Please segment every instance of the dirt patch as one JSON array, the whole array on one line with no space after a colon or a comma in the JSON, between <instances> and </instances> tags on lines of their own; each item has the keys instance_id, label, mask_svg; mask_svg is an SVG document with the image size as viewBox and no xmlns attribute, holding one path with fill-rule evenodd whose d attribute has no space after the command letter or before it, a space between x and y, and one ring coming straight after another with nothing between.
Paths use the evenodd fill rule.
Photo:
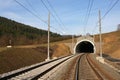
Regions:
<instances>
[{"instance_id":1,"label":"dirt patch","mask_svg":"<svg viewBox=\"0 0 120 80\"><path fill-rule=\"evenodd\" d=\"M70 49L69 47L62 43L60 43L53 46L53 48L54 51L53 52L52 58L55 57L59 57L69 55L71 54Z\"/></svg>"},{"instance_id":2,"label":"dirt patch","mask_svg":"<svg viewBox=\"0 0 120 80\"><path fill-rule=\"evenodd\" d=\"M113 56L115 58L119 58L120 60L120 49L117 49L117 50L113 52L114 53L110 55Z\"/></svg>"},{"instance_id":3,"label":"dirt patch","mask_svg":"<svg viewBox=\"0 0 120 80\"><path fill-rule=\"evenodd\" d=\"M24 48L13 48L15 47L11 48L7 48L7 49L0 52L0 74L8 72L14 70L18 69L22 67L29 66L33 64L45 61L45 60L47 57L47 46L40 46L38 47L34 48L36 47L30 48L31 47L27 48L26 47ZM69 47L62 43L57 43L59 44L55 44L51 46L50 47L50 56L51 58L55 57L59 57L69 55L71 54Z\"/></svg>"}]
</instances>

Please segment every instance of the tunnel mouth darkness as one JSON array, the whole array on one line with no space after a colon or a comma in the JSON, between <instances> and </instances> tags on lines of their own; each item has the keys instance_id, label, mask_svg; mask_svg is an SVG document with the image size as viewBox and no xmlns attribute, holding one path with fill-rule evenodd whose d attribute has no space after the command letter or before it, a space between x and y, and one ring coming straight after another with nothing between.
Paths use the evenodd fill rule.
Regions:
<instances>
[{"instance_id":1,"label":"tunnel mouth darkness","mask_svg":"<svg viewBox=\"0 0 120 80\"><path fill-rule=\"evenodd\" d=\"M78 43L75 49L75 52L78 53L94 53L94 46L91 42L87 41L83 41L79 43Z\"/></svg>"}]
</instances>

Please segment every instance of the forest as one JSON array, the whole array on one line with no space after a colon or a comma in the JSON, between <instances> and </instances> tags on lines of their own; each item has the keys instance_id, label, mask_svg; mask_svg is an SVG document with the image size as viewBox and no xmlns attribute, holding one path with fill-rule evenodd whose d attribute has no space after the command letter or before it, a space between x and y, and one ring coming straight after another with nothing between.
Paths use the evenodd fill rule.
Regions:
<instances>
[{"instance_id":1,"label":"forest","mask_svg":"<svg viewBox=\"0 0 120 80\"><path fill-rule=\"evenodd\" d=\"M12 46L17 45L25 45L40 44L45 43L47 42L47 38L48 32L46 30L38 29L34 27L20 23L13 20L8 19L4 17L0 17L0 48L1 46L14 45ZM50 32L50 41L53 42L61 40L70 38L70 36L65 37L61 35L56 33Z\"/></svg>"}]
</instances>

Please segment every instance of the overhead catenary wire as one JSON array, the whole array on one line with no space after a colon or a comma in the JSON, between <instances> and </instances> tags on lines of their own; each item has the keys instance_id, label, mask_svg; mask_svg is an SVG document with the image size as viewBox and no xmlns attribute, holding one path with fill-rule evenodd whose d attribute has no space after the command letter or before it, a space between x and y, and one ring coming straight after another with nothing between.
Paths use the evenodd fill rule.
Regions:
<instances>
[{"instance_id":1,"label":"overhead catenary wire","mask_svg":"<svg viewBox=\"0 0 120 80\"><path fill-rule=\"evenodd\" d=\"M92 0L92 3L91 1L89 12L88 10L87 22L88 23L89 18L91 11L93 4L94 0Z\"/></svg>"},{"instance_id":2,"label":"overhead catenary wire","mask_svg":"<svg viewBox=\"0 0 120 80\"><path fill-rule=\"evenodd\" d=\"M90 4L90 0L89 0L86 13L84 21L84 23L86 23L88 11L89 9ZM83 30L85 33L86 35L86 25L85 27L86 24L84 26L84 30Z\"/></svg>"},{"instance_id":3,"label":"overhead catenary wire","mask_svg":"<svg viewBox=\"0 0 120 80\"><path fill-rule=\"evenodd\" d=\"M86 13L85 18L84 22L85 20L85 24L87 19L87 18L90 5L90 1L92 0L89 0L88 5L86 11L87 9Z\"/></svg>"},{"instance_id":4,"label":"overhead catenary wire","mask_svg":"<svg viewBox=\"0 0 120 80\"><path fill-rule=\"evenodd\" d=\"M60 27L61 25L57 19L56 18L51 11L47 6L43 0L41 0L41 1L44 6L48 11L49 13L50 11L51 15L59 25Z\"/></svg>"},{"instance_id":5,"label":"overhead catenary wire","mask_svg":"<svg viewBox=\"0 0 120 80\"><path fill-rule=\"evenodd\" d=\"M26 0L26 1L30 7L31 7L34 12L38 14L38 12L36 11L28 0ZM51 26L50 27L59 32L62 33L61 31Z\"/></svg>"},{"instance_id":6,"label":"overhead catenary wire","mask_svg":"<svg viewBox=\"0 0 120 80\"><path fill-rule=\"evenodd\" d=\"M43 22L43 23L48 24L48 23L41 18L30 10L23 5L23 4L16 0L14 0L14 1L24 8L24 9L30 13L37 18Z\"/></svg>"},{"instance_id":7,"label":"overhead catenary wire","mask_svg":"<svg viewBox=\"0 0 120 80\"><path fill-rule=\"evenodd\" d=\"M106 11L106 13L102 16L101 20L105 19L105 18L114 7L117 5L118 2L119 2L119 0L117 0L113 3L113 1L110 2L109 6L110 8ZM97 26L94 27L94 29L93 29L93 33L95 32ZM98 21L95 23L98 24ZM113 3L113 6L112 3ZM111 7L110 6L111 6Z\"/></svg>"},{"instance_id":8,"label":"overhead catenary wire","mask_svg":"<svg viewBox=\"0 0 120 80\"><path fill-rule=\"evenodd\" d=\"M47 0L46 0L53 11L61 24L63 27L63 29L67 30L65 27L65 26L59 16L54 8L51 3Z\"/></svg>"},{"instance_id":9,"label":"overhead catenary wire","mask_svg":"<svg viewBox=\"0 0 120 80\"><path fill-rule=\"evenodd\" d=\"M106 10L110 9L108 8L111 7L113 2L115 1L113 0L111 0L111 2L110 0L106 9Z\"/></svg>"},{"instance_id":10,"label":"overhead catenary wire","mask_svg":"<svg viewBox=\"0 0 120 80\"><path fill-rule=\"evenodd\" d=\"M84 20L85 22L84 31L86 35L86 29L89 19L89 18L92 8L94 1L95 0L89 0L88 4L87 9L86 15Z\"/></svg>"},{"instance_id":11,"label":"overhead catenary wire","mask_svg":"<svg viewBox=\"0 0 120 80\"><path fill-rule=\"evenodd\" d=\"M33 8L32 4L27 0L25 0L27 3L35 13L41 15L34 9L36 8Z\"/></svg>"},{"instance_id":12,"label":"overhead catenary wire","mask_svg":"<svg viewBox=\"0 0 120 80\"><path fill-rule=\"evenodd\" d=\"M115 6L119 1L120 0L116 0L115 2L108 10L103 16L101 19L104 19L107 15Z\"/></svg>"},{"instance_id":13,"label":"overhead catenary wire","mask_svg":"<svg viewBox=\"0 0 120 80\"><path fill-rule=\"evenodd\" d=\"M52 26L50 26L51 28L61 33L62 34L64 34L64 32L59 30Z\"/></svg>"},{"instance_id":14,"label":"overhead catenary wire","mask_svg":"<svg viewBox=\"0 0 120 80\"><path fill-rule=\"evenodd\" d=\"M34 13L29 9L23 5L23 4L16 0L13 0L22 7L31 14L41 21L47 25L48 25L47 21L44 21L41 17ZM63 32L61 31L60 31L52 26L50 27L57 31L61 33ZM34 8L33 9L32 4L31 6L29 2L28 5L29 3L29 7L30 5L35 12L36 12Z\"/></svg>"},{"instance_id":15,"label":"overhead catenary wire","mask_svg":"<svg viewBox=\"0 0 120 80\"><path fill-rule=\"evenodd\" d=\"M93 36L96 31L97 26L98 28L98 23L97 21L91 33Z\"/></svg>"}]
</instances>

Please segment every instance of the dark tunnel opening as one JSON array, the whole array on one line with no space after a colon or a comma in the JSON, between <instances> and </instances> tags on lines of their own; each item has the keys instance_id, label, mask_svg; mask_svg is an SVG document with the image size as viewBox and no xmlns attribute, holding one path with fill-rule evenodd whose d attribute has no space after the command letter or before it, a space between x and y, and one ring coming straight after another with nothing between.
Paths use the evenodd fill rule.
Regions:
<instances>
[{"instance_id":1,"label":"dark tunnel opening","mask_svg":"<svg viewBox=\"0 0 120 80\"><path fill-rule=\"evenodd\" d=\"M87 41L83 41L81 42L77 45L75 50L77 54L78 53L94 53L94 46L91 42Z\"/></svg>"}]
</instances>

